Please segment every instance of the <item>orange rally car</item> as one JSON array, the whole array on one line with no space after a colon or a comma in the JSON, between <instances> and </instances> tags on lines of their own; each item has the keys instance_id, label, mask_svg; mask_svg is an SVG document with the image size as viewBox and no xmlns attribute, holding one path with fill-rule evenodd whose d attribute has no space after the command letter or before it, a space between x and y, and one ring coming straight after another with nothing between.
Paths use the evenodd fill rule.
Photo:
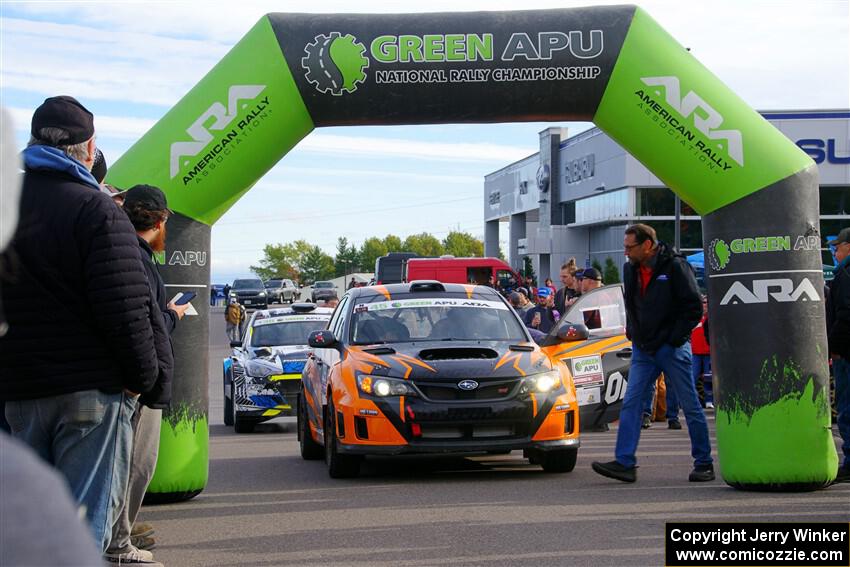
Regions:
<instances>
[{"instance_id":1,"label":"orange rally car","mask_svg":"<svg viewBox=\"0 0 850 567\"><path fill-rule=\"evenodd\" d=\"M516 313L498 293L488 287L425 281L350 289L341 300L325 330L312 332L308 342L314 350L304 367L297 416L301 452L303 459L325 459L331 478L357 476L363 456L420 453L505 452L522 448L526 458L551 472L569 472L575 467L579 442L579 415L575 388L565 364L552 362L533 341ZM576 329L566 325L561 332L566 341Z\"/></svg>"}]
</instances>

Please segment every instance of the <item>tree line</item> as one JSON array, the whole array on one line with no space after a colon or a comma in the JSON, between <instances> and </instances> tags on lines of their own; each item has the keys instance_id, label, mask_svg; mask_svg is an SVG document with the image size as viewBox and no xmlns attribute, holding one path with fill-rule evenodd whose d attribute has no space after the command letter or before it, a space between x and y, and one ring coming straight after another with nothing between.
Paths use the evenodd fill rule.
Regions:
<instances>
[{"instance_id":1,"label":"tree line","mask_svg":"<svg viewBox=\"0 0 850 567\"><path fill-rule=\"evenodd\" d=\"M301 239L285 244L268 244L264 247L263 256L258 265L251 266L251 270L263 280L285 278L309 285L318 280L325 280L356 272L372 272L377 258L392 252L412 252L420 255L433 257L448 254L458 257L482 257L484 253L483 241L466 232L452 231L442 240L426 232L408 236L404 240L394 235L388 235L383 238L369 237L359 247L345 237L338 237L335 256L328 255L318 246Z\"/></svg>"}]
</instances>

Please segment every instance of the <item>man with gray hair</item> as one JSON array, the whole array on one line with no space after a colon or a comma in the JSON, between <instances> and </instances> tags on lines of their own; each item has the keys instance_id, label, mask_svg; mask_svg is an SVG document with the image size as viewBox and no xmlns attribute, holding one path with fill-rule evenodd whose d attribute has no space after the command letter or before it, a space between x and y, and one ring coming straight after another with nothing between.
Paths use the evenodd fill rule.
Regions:
<instances>
[{"instance_id":1,"label":"man with gray hair","mask_svg":"<svg viewBox=\"0 0 850 567\"><path fill-rule=\"evenodd\" d=\"M93 115L72 96L49 97L33 114L30 143L23 153L24 171L19 223L10 247L13 263L10 277L1 290L10 329L0 342L0 395L13 436L26 443L65 477L71 493L83 508L97 544L104 550L111 536L112 503L120 501L126 487L132 440L130 422L139 394L151 390L159 371L150 319L151 295L139 252L135 231L126 215L102 191L90 171L96 155Z\"/></svg>"}]
</instances>

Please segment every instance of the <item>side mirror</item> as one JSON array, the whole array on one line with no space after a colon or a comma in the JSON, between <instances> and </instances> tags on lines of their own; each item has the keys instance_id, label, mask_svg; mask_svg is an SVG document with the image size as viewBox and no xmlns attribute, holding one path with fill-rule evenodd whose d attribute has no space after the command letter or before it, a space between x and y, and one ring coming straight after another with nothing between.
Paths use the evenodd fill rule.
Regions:
<instances>
[{"instance_id":1,"label":"side mirror","mask_svg":"<svg viewBox=\"0 0 850 567\"><path fill-rule=\"evenodd\" d=\"M233 348L241 348L242 346L242 342L240 341L230 341L230 347Z\"/></svg>"},{"instance_id":2,"label":"side mirror","mask_svg":"<svg viewBox=\"0 0 850 567\"><path fill-rule=\"evenodd\" d=\"M585 340L589 338L589 331L586 325L575 323L567 324L558 329L558 338L563 342L572 342Z\"/></svg>"},{"instance_id":3,"label":"side mirror","mask_svg":"<svg viewBox=\"0 0 850 567\"><path fill-rule=\"evenodd\" d=\"M310 333L308 340L309 346L315 348L336 348L338 344L337 340L332 331L328 330L318 330Z\"/></svg>"}]
</instances>

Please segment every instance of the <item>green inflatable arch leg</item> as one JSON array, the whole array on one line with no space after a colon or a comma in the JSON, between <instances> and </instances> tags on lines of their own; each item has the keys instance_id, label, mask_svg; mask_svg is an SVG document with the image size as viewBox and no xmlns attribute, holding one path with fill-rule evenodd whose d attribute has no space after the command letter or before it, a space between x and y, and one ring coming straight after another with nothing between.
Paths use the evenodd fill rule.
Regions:
<instances>
[{"instance_id":1,"label":"green inflatable arch leg","mask_svg":"<svg viewBox=\"0 0 850 567\"><path fill-rule=\"evenodd\" d=\"M534 11L389 15L270 14L261 19L219 64L110 169L109 181L121 187L143 182L160 186L182 218L180 230L171 230L164 277L172 288L208 283L209 227L315 126L530 121L593 120L701 214L709 268L713 356L717 380L717 434L722 476L732 486L750 489L810 489L826 485L835 477L837 457L829 429L828 380L818 229L817 178L813 161L736 96L638 7L626 6ZM207 480L207 360L208 309L179 329L174 341L178 365L174 408L164 416L160 461L150 492L160 498L182 498L202 490Z\"/></svg>"}]
</instances>

